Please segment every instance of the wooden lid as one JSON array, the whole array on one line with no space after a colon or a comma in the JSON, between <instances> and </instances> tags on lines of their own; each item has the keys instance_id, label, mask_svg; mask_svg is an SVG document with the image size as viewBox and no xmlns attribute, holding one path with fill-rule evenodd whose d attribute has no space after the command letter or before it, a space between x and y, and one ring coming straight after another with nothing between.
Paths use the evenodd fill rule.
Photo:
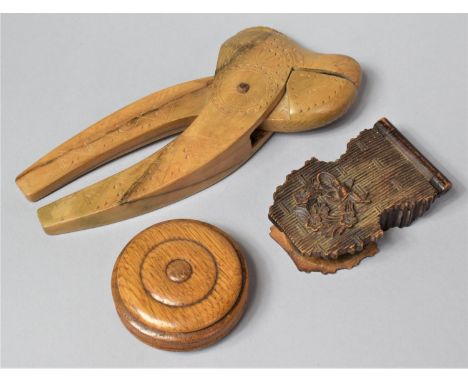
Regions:
<instances>
[{"instance_id":1,"label":"wooden lid","mask_svg":"<svg viewBox=\"0 0 468 382\"><path fill-rule=\"evenodd\" d=\"M154 225L136 235L125 247L115 263L112 279L112 292L117 311L123 323L138 338L149 345L167 350L184 351L206 346L224 337L240 319L244 310L248 291L248 281L246 263L242 253L229 236L214 226L196 220L171 220Z\"/></svg>"}]
</instances>

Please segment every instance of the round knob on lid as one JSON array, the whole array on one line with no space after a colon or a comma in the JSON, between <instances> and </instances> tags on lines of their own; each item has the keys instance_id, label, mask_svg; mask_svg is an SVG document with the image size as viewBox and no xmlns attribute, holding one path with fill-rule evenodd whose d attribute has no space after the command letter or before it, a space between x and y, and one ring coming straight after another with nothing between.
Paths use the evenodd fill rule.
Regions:
<instances>
[{"instance_id":1,"label":"round knob on lid","mask_svg":"<svg viewBox=\"0 0 468 382\"><path fill-rule=\"evenodd\" d=\"M171 220L154 225L136 235L125 247L115 263L112 279L112 292L117 311L124 325L137 337L149 345L167 350L181 351L204 347L222 338L235 326L242 316L247 298L248 288L247 268L243 254L229 236L214 226L196 220Z\"/></svg>"}]
</instances>

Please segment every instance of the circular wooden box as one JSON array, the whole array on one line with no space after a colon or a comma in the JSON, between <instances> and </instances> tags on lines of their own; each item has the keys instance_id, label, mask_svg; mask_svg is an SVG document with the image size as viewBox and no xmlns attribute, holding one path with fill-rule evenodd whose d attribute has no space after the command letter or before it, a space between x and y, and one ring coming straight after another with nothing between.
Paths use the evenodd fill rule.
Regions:
<instances>
[{"instance_id":1,"label":"circular wooden box","mask_svg":"<svg viewBox=\"0 0 468 382\"><path fill-rule=\"evenodd\" d=\"M248 293L248 278L246 261L242 253L229 236L219 229L209 224L193 220L171 220L154 225L136 235L122 251L115 264L112 276L112 293L117 311L122 321L129 331L142 341L152 346L166 350L179 351L191 350L207 346L227 335L239 321L244 311Z\"/></svg>"}]
</instances>

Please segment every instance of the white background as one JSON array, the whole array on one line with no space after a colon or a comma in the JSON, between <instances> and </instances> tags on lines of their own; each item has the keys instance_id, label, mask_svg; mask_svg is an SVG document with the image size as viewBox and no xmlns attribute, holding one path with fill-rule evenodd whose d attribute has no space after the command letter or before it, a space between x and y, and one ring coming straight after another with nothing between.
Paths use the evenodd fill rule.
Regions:
<instances>
[{"instance_id":1,"label":"white background","mask_svg":"<svg viewBox=\"0 0 468 382\"><path fill-rule=\"evenodd\" d=\"M2 345L4 366L27 366L254 367L405 367L468 366L468 287L467 202L467 48L467 16L321 15L180 15L21 16L7 15L2 20ZM124 168L158 149L159 143L103 167L37 203L27 202L13 182L16 175L46 152L105 115L152 91L213 73L220 43L240 30L253 25L268 25L285 33L309 49L352 55L361 63L364 73L362 92L356 104L344 118L329 127L309 133L276 135L247 163L229 177L199 194L150 214L102 228L59 236L44 235L35 215L36 208ZM344 151L347 141L365 128L370 128L380 116L387 116L454 184L454 189L437 201L427 215L408 228L388 231L380 242L381 252L352 270L329 275L299 273L285 253L269 236L267 213L275 187L283 182L286 175L312 156L333 161ZM134 235L155 222L175 218L195 218L215 224L233 236L247 252L253 282L249 307L239 326L225 340L203 351L173 354L153 349L133 338L121 324L115 312L110 291L110 275L117 254Z\"/></svg>"}]
</instances>

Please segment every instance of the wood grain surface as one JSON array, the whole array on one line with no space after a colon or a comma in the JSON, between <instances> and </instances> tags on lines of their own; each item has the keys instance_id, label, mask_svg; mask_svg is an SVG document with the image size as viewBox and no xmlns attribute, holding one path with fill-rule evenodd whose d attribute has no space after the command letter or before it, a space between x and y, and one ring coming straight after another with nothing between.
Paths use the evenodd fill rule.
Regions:
<instances>
[{"instance_id":1,"label":"wood grain surface","mask_svg":"<svg viewBox=\"0 0 468 382\"><path fill-rule=\"evenodd\" d=\"M124 249L116 261L112 277L112 292L117 311L124 325L139 339L152 346L168 350L189 350L207 346L225 336L236 324L240 319L244 310L248 293L248 275L245 259L238 247L224 232L209 224L193 220L172 220L157 224L143 231L133 238Z\"/></svg>"},{"instance_id":2,"label":"wood grain surface","mask_svg":"<svg viewBox=\"0 0 468 382\"><path fill-rule=\"evenodd\" d=\"M300 169L288 175L284 184L278 187L274 195L274 204L270 207L269 216L274 225L271 235L290 255L300 270L328 273L355 266L365 257L374 255L377 249L375 242L382 237L384 231L392 227L405 227L424 214L436 198L451 188L451 182L424 157L385 117L377 122L373 128L363 131L348 143L347 151L336 162L323 162L313 157Z\"/></svg>"},{"instance_id":3,"label":"wood grain surface","mask_svg":"<svg viewBox=\"0 0 468 382\"><path fill-rule=\"evenodd\" d=\"M355 99L361 76L359 64L352 58L340 55L316 53L302 48L282 34L269 28L258 27L244 30L225 42L220 49L215 76L180 84L153 94L116 112L64 143L24 171L16 179L17 184L30 200L37 200L81 175L106 162L148 143L185 129L181 135L161 150L126 170L39 209L38 216L46 233L56 234L108 224L156 209L202 190L231 173L245 162L266 142L273 132L299 131L321 127L342 116Z\"/></svg>"}]
</instances>

